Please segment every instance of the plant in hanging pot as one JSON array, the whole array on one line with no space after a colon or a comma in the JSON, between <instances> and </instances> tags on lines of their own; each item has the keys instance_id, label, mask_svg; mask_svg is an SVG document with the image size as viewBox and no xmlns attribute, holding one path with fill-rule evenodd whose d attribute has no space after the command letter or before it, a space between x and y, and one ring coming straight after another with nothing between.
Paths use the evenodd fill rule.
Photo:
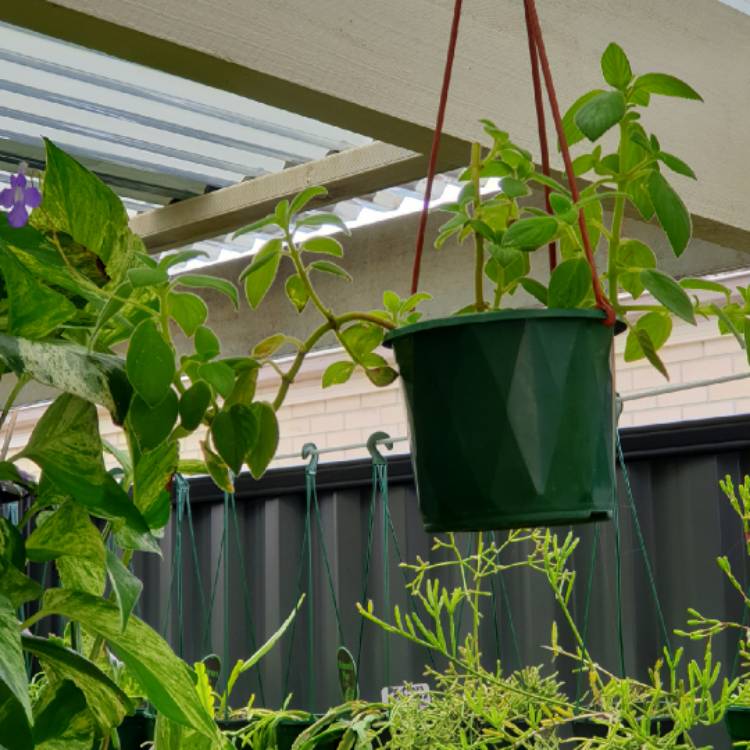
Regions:
<instances>
[{"instance_id":1,"label":"plant in hanging pot","mask_svg":"<svg viewBox=\"0 0 750 750\"><path fill-rule=\"evenodd\" d=\"M320 254L340 257L344 250L334 236L308 237L308 229L326 224L347 231L335 214L302 213L309 199L322 197L324 190L312 187L289 202L282 200L274 213L240 231L279 231L257 254L241 276L250 305L256 308L272 284L283 258L294 267L285 284L286 295L299 313L309 305L319 310L324 322L305 342L276 334L255 347L253 354L263 366L284 346L296 351L292 366L280 373L281 385L274 406L280 405L306 354L327 334L333 334L347 357L331 365L323 375L323 386L344 382L360 367L375 385L387 385L397 375L374 349L382 343L394 349L408 408L413 460L422 514L427 530L469 530L594 521L611 516L615 484L614 436L615 412L612 367L613 333L627 328L625 360L646 359L666 377L667 371L657 352L669 338L675 317L694 325L698 316L716 316L721 332L735 335L742 347L749 304L732 302L729 289L716 282L690 278L677 280L657 268L656 253L642 241L625 235L624 215L628 206L645 221L658 221L675 256L683 254L691 236L690 214L670 182L669 172L693 179L693 171L643 128L640 115L653 100L670 96L699 101L698 93L674 76L658 73L634 75L624 51L610 43L600 62L607 87L585 93L563 115L553 111L568 175L564 183L536 168L531 155L492 122L483 121L490 146L474 144L457 201L438 209L451 214L434 243L440 249L449 239L473 241L470 266L471 300L451 317L422 321L416 307L430 295L419 291L416 273L411 295L404 300L390 290L383 295L383 310L336 314L318 295L313 281L321 272L349 279L346 271ZM530 253L548 247L552 268L548 285L530 276ZM689 295L700 290L722 293L724 305L708 304ZM522 292L536 308L509 308L507 303ZM567 147L588 142L590 147L572 159ZM532 189L544 190L546 207L539 206Z\"/></svg>"}]
</instances>

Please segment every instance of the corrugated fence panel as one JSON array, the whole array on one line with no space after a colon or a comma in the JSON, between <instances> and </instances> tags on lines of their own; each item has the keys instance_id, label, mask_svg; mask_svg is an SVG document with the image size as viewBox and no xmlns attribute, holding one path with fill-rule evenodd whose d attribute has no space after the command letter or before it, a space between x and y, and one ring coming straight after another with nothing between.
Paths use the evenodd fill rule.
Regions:
<instances>
[{"instance_id":1,"label":"corrugated fence panel","mask_svg":"<svg viewBox=\"0 0 750 750\"><path fill-rule=\"evenodd\" d=\"M178 524L174 516L163 541L163 560L139 554L135 571L147 581L140 611L190 661L214 651L230 664L247 656L280 625L303 590L309 595L291 630L256 670L245 675L232 702L238 706L254 692L259 703L277 707L291 691L294 705L319 710L340 701L336 670L336 649L343 642L358 659L363 697L377 699L382 686L423 680L425 665L433 665L429 654L362 621L354 604L370 598L381 615L394 605L410 606L399 562L439 558L421 524L408 457L389 459L391 525L385 523L381 502L374 507L368 575L365 583L372 493L369 461L319 466L317 482L321 524L312 513L312 594L309 590L305 536L305 484L303 468L272 471L259 482L243 475L237 482L236 513L208 480L191 481L191 514ZM716 556L727 554L741 581L747 581L747 561L741 527L717 485L727 473L737 482L749 470L750 418L743 417L623 431L622 438L639 524L659 598L655 600L621 472L619 490L622 635L626 672L644 677L668 638L672 645L686 645L688 655L702 653L702 647L673 635L674 629L685 626L687 606L711 616L739 620L742 616L741 600L716 567ZM544 662L552 619L557 619L564 643L571 644L549 590L537 572L512 569L496 579L482 626L483 653L489 664L499 658L507 669ZM574 605L580 627L585 621L587 580L592 576L586 642L594 658L614 672L620 671L615 524L600 524L597 552L591 556L597 529L591 525L573 529L582 538L575 555L577 578ZM735 644L718 638L713 649L724 664L733 664ZM569 664L556 665L575 693ZM473 537L458 534L460 549L469 550ZM173 568L176 548L181 551L181 579ZM228 555L228 580L221 563ZM667 631L660 627L659 604Z\"/></svg>"}]
</instances>

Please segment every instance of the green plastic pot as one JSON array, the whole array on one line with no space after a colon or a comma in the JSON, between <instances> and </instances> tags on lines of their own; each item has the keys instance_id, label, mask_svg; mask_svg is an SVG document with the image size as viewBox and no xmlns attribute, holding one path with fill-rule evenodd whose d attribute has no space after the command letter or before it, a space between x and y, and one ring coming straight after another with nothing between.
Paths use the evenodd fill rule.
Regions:
<instances>
[{"instance_id":1,"label":"green plastic pot","mask_svg":"<svg viewBox=\"0 0 750 750\"><path fill-rule=\"evenodd\" d=\"M506 310L419 322L388 333L385 343L394 349L405 393L410 427L412 457L421 511L427 532L482 530L589 522L611 518L615 492L615 398L611 369L614 328L605 326L599 310Z\"/></svg>"},{"instance_id":2,"label":"green plastic pot","mask_svg":"<svg viewBox=\"0 0 750 750\"><path fill-rule=\"evenodd\" d=\"M750 707L742 706L729 706L725 715L725 725L729 735L733 743L750 741Z\"/></svg>"}]
</instances>

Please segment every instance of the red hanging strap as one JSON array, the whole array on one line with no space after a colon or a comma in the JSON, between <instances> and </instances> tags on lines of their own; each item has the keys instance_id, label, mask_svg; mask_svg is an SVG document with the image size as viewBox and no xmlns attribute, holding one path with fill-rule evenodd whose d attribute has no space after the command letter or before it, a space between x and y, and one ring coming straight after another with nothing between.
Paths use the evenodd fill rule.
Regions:
<instances>
[{"instance_id":1,"label":"red hanging strap","mask_svg":"<svg viewBox=\"0 0 750 750\"><path fill-rule=\"evenodd\" d=\"M542 171L545 176L550 176L549 153L541 82L540 78L538 54L535 38L532 33L528 6L525 2L525 15L527 36L533 85L534 98L542 164ZM548 246L549 265L550 271L554 270L557 264L556 244L553 240ZM552 214L550 199L550 185L544 185L545 205L548 214Z\"/></svg>"},{"instance_id":2,"label":"red hanging strap","mask_svg":"<svg viewBox=\"0 0 750 750\"><path fill-rule=\"evenodd\" d=\"M462 4L462 0L455 0L454 9L438 110L429 159L425 191L418 229L413 267L411 294L417 293L429 207L445 113L456 47Z\"/></svg>"},{"instance_id":3,"label":"red hanging strap","mask_svg":"<svg viewBox=\"0 0 750 750\"><path fill-rule=\"evenodd\" d=\"M549 175L549 155L541 87L540 66L549 100L554 124L563 158L568 183L574 202L578 202L580 196L575 179L567 141L563 129L561 116L534 0L524 0L524 5L542 164L543 174ZM425 192L417 235L412 277L411 293L417 292L429 208L454 59L462 4L462 0L455 0L452 23L436 122L429 159ZM605 313L605 325L615 325L615 311L604 294L598 276L583 211L579 209L578 222L585 254L591 269L593 289L597 306ZM554 269L556 262L555 244L550 242L549 251L550 270ZM550 213L549 187L545 185L545 203Z\"/></svg>"},{"instance_id":4,"label":"red hanging strap","mask_svg":"<svg viewBox=\"0 0 750 750\"><path fill-rule=\"evenodd\" d=\"M578 191L567 141L565 136L553 81L534 0L524 0L527 24L541 67L546 87L553 119L565 167L566 175L573 202L578 202L580 196ZM593 288L597 306L605 313L605 324L612 326L616 320L615 311L603 292L597 272L583 211L579 209L578 222L586 258L591 268Z\"/></svg>"}]
</instances>

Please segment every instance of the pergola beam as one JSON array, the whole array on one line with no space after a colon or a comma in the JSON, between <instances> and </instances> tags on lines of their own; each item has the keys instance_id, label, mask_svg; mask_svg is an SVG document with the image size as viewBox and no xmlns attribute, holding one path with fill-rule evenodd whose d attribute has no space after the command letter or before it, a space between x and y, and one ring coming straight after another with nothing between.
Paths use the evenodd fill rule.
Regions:
<instances>
[{"instance_id":1,"label":"pergola beam","mask_svg":"<svg viewBox=\"0 0 750 750\"><path fill-rule=\"evenodd\" d=\"M320 0L314 3L271 0L159 0L28 0L2 3L0 18L330 123L422 153L427 150L435 114L452 4L446 0L379 0L378 4ZM750 250L750 217L745 200L750 148L750 17L714 0L599 0L538 3L546 44L556 76L559 97L564 106L582 92L601 84L597 60L612 38L627 50L636 72L663 71L682 77L705 96L705 104L656 97L647 119L666 149L690 161L700 181L671 176L694 217L697 236L734 248ZM480 116L493 118L523 146L538 153L521 1L517 0L465 4L445 129L447 149L481 136Z\"/></svg>"},{"instance_id":2,"label":"pergola beam","mask_svg":"<svg viewBox=\"0 0 750 750\"><path fill-rule=\"evenodd\" d=\"M310 185L322 185L328 189L328 195L320 203L330 203L368 194L382 188L409 181L426 170L424 157L411 151L381 143L374 143L329 156L323 159L243 182L236 185L137 215L131 219L130 226L143 239L150 252L157 252L228 233L271 212L278 201L292 196ZM444 155L440 165L445 169L459 165L463 154Z\"/></svg>"}]
</instances>

